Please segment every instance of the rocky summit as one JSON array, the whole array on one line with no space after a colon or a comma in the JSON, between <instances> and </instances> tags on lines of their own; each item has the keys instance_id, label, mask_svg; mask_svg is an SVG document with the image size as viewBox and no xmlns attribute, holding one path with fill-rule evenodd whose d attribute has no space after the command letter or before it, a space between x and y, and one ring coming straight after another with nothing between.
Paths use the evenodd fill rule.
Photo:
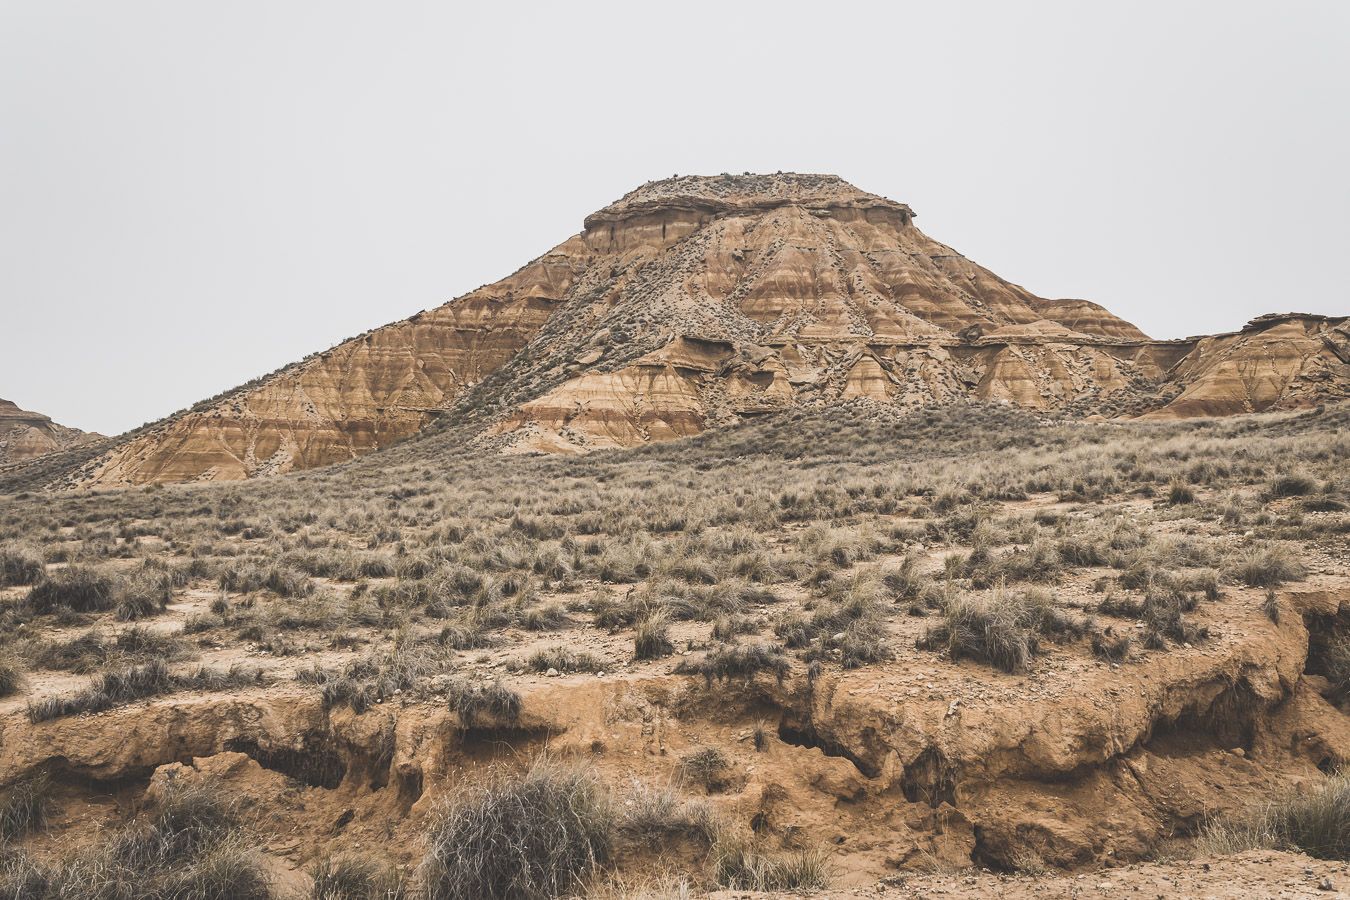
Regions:
<instances>
[{"instance_id":1,"label":"rocky summit","mask_svg":"<svg viewBox=\"0 0 1350 900\"><path fill-rule=\"evenodd\" d=\"M975 399L1076 416L1179 418L1305 407L1350 395L1350 329L1345 318L1297 314L1265 315L1233 334L1155 341L1128 322L1087 300L1041 298L985 269L919 230L910 206L862 191L833 175L780 174L679 177L648 183L584 219L584 229L511 275L435 308L371 331L126 437L64 478L64 483L109 486L159 482L239 479L331 464L391 445L419 432L435 419L478 427L482 443L504 452L572 452L629 447L694 434L785 408L860 402L909 409Z\"/></svg>"}]
</instances>

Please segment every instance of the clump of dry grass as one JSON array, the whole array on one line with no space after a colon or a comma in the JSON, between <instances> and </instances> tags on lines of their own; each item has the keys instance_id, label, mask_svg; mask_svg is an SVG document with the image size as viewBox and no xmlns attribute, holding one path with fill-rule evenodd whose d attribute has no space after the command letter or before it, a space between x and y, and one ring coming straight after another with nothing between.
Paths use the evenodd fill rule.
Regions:
<instances>
[{"instance_id":1,"label":"clump of dry grass","mask_svg":"<svg viewBox=\"0 0 1350 900\"><path fill-rule=\"evenodd\" d=\"M723 824L718 830L710 852L713 875L719 885L738 890L765 891L796 891L828 888L831 877L828 855L818 850L802 850L785 852L773 852L763 847L754 837L735 827Z\"/></svg>"},{"instance_id":2,"label":"clump of dry grass","mask_svg":"<svg viewBox=\"0 0 1350 900\"><path fill-rule=\"evenodd\" d=\"M28 705L27 714L30 722L37 723L64 716L102 711L138 700L184 690L202 690L215 691L263 683L265 679L260 670L236 665L225 671L202 667L188 674L173 674L161 659L146 664L112 671L96 676L88 687L72 695L49 697Z\"/></svg>"},{"instance_id":3,"label":"clump of dry grass","mask_svg":"<svg viewBox=\"0 0 1350 900\"><path fill-rule=\"evenodd\" d=\"M975 595L960 595L947 604L942 622L930 628L918 643L920 649L942 651L953 660L972 659L985 662L1008 673L1026 672L1031 660L1039 650L1042 631L1050 621L1047 601L1032 595L1016 594L1000 589L989 596Z\"/></svg>"},{"instance_id":4,"label":"clump of dry grass","mask_svg":"<svg viewBox=\"0 0 1350 900\"><path fill-rule=\"evenodd\" d=\"M484 720L507 725L514 723L520 716L522 702L519 694L500 681L472 683L458 680L451 683L447 689L448 704L457 715L464 729L473 728L483 724Z\"/></svg>"},{"instance_id":5,"label":"clump of dry grass","mask_svg":"<svg viewBox=\"0 0 1350 900\"><path fill-rule=\"evenodd\" d=\"M0 544L0 586L33 585L45 575L45 563L41 554L34 548L17 544Z\"/></svg>"},{"instance_id":6,"label":"clump of dry grass","mask_svg":"<svg viewBox=\"0 0 1350 900\"><path fill-rule=\"evenodd\" d=\"M309 895L310 900L402 900L410 894L410 886L401 873L391 866L379 864L371 858L352 855L337 855L323 858L313 866L310 872L312 882Z\"/></svg>"},{"instance_id":7,"label":"clump of dry grass","mask_svg":"<svg viewBox=\"0 0 1350 900\"><path fill-rule=\"evenodd\" d=\"M634 659L639 660L655 659L669 655L675 647L669 636L669 623L664 612L659 610L650 614L637 623L634 639Z\"/></svg>"},{"instance_id":8,"label":"clump of dry grass","mask_svg":"<svg viewBox=\"0 0 1350 900\"><path fill-rule=\"evenodd\" d=\"M1302 579L1307 571L1291 550L1280 543L1248 548L1239 552L1230 559L1226 569L1227 575L1246 585L1253 587L1276 587L1286 582Z\"/></svg>"},{"instance_id":9,"label":"clump of dry grass","mask_svg":"<svg viewBox=\"0 0 1350 900\"><path fill-rule=\"evenodd\" d=\"M1313 791L1300 794L1288 794L1270 803L1236 816L1214 819L1205 825L1197 841L1197 850L1214 855L1227 855L1255 849L1276 849L1300 852L1323 859L1350 859L1350 776L1334 775Z\"/></svg>"},{"instance_id":10,"label":"clump of dry grass","mask_svg":"<svg viewBox=\"0 0 1350 900\"><path fill-rule=\"evenodd\" d=\"M615 811L593 775L541 758L522 776L496 771L484 785L455 799L440 811L430 830L421 872L427 896L433 900L543 900L584 894L587 879L610 860L617 821Z\"/></svg>"},{"instance_id":11,"label":"clump of dry grass","mask_svg":"<svg viewBox=\"0 0 1350 900\"><path fill-rule=\"evenodd\" d=\"M781 684L790 670L790 662L780 647L763 643L750 643L719 647L709 652L703 659L696 661L683 660L675 669L676 674L701 674L710 686L714 680L725 681L736 678L749 681L762 672L772 673Z\"/></svg>"},{"instance_id":12,"label":"clump of dry grass","mask_svg":"<svg viewBox=\"0 0 1350 900\"><path fill-rule=\"evenodd\" d=\"M171 782L151 810L128 825L114 831L101 841L51 862L39 861L18 850L0 855L0 895L28 900L65 900L69 898L152 898L272 900L271 884L245 833L236 805L212 784L186 784Z\"/></svg>"}]
</instances>

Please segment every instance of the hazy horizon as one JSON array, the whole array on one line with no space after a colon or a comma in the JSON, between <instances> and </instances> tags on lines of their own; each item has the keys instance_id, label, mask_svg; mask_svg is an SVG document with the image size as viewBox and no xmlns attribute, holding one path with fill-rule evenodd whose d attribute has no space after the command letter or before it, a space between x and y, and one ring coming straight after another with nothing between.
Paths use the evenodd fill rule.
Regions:
<instances>
[{"instance_id":1,"label":"hazy horizon","mask_svg":"<svg viewBox=\"0 0 1350 900\"><path fill-rule=\"evenodd\" d=\"M646 181L681 174L779 170L834 173L862 189L911 204L924 232L1039 296L1089 298L1161 339L1230 330L1265 312L1350 313L1346 290L1329 265L1349 245L1350 59L1350 5L1322 1L1286 4L1139 3L1113 10L1078 4L840 5L691 3L654 12L624 4L512 5L459 10L435 4L93 3L0 3L0 290L4 297L0 396L74 427L114 434L150 421L348 338L495 281L580 230L583 217Z\"/></svg>"}]
</instances>

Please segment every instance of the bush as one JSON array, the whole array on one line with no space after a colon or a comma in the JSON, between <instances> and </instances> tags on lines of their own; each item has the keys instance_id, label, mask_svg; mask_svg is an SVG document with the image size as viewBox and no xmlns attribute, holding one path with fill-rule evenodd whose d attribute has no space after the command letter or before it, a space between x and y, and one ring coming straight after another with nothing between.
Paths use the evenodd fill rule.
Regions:
<instances>
[{"instance_id":1,"label":"bush","mask_svg":"<svg viewBox=\"0 0 1350 900\"><path fill-rule=\"evenodd\" d=\"M709 790L719 790L725 783L725 775L730 763L725 753L716 747L708 747L687 755L680 761L679 770L682 777Z\"/></svg>"},{"instance_id":2,"label":"bush","mask_svg":"<svg viewBox=\"0 0 1350 900\"><path fill-rule=\"evenodd\" d=\"M1205 825L1199 837L1199 845L1205 852L1228 855L1254 849L1275 849L1302 852L1318 858L1343 860L1350 859L1350 776L1336 774L1311 793L1286 795L1266 806L1237 817L1214 820Z\"/></svg>"},{"instance_id":3,"label":"bush","mask_svg":"<svg viewBox=\"0 0 1350 900\"><path fill-rule=\"evenodd\" d=\"M172 598L172 576L166 573L156 573L152 571L142 571L134 577L119 584L115 592L115 616L120 621L131 621L154 616L163 612Z\"/></svg>"},{"instance_id":4,"label":"bush","mask_svg":"<svg viewBox=\"0 0 1350 900\"><path fill-rule=\"evenodd\" d=\"M471 684L461 681L451 683L447 692L449 706L458 716L463 727L468 728L475 727L485 715L501 723L510 724L518 720L522 705L520 695L501 682Z\"/></svg>"},{"instance_id":5,"label":"bush","mask_svg":"<svg viewBox=\"0 0 1350 900\"><path fill-rule=\"evenodd\" d=\"M52 789L47 775L39 773L22 780L11 786L0 803L0 844L13 840L28 832L45 827L51 808L50 794Z\"/></svg>"},{"instance_id":6,"label":"bush","mask_svg":"<svg viewBox=\"0 0 1350 900\"><path fill-rule=\"evenodd\" d=\"M1338 697L1343 699L1350 696L1350 637L1338 631L1332 633L1322 657L1323 673Z\"/></svg>"},{"instance_id":7,"label":"bush","mask_svg":"<svg viewBox=\"0 0 1350 900\"><path fill-rule=\"evenodd\" d=\"M296 680L320 686L325 709L346 705L359 715L373 706L412 688L419 678L431 673L435 662L422 653L411 649L396 649L385 653L375 654L347 663L340 672L331 672L318 667L297 672Z\"/></svg>"},{"instance_id":8,"label":"bush","mask_svg":"<svg viewBox=\"0 0 1350 900\"><path fill-rule=\"evenodd\" d=\"M1310 477L1299 475L1283 475L1271 482L1266 492L1267 496L1274 499L1308 495L1315 492L1317 487L1316 482Z\"/></svg>"},{"instance_id":9,"label":"bush","mask_svg":"<svg viewBox=\"0 0 1350 900\"><path fill-rule=\"evenodd\" d=\"M943 651L954 661L966 658L978 660L1010 673L1025 672L1032 658L1040 649L1040 635L1044 632L1065 632L1076 635L1081 629L1078 623L1070 622L1042 595L1012 595L999 591L990 597L962 596L949 603L945 610L943 622L931 628L918 642L918 648Z\"/></svg>"},{"instance_id":10,"label":"bush","mask_svg":"<svg viewBox=\"0 0 1350 900\"><path fill-rule=\"evenodd\" d=\"M779 646L766 644L753 643L720 647L708 653L702 660L695 662L681 661L674 671L678 674L701 674L710 686L714 678L723 682L738 677L750 682L759 672L771 672L780 684L790 671L790 662Z\"/></svg>"},{"instance_id":11,"label":"bush","mask_svg":"<svg viewBox=\"0 0 1350 900\"><path fill-rule=\"evenodd\" d=\"M26 602L36 614L48 614L65 608L80 613L100 612L111 609L115 601L116 583L114 579L91 568L80 566L73 566L58 570L39 582L29 591Z\"/></svg>"},{"instance_id":12,"label":"bush","mask_svg":"<svg viewBox=\"0 0 1350 900\"><path fill-rule=\"evenodd\" d=\"M560 672L598 672L603 670L603 662L591 654L583 651L576 651L560 646L540 650L531 655L525 665L531 670L543 674L552 668Z\"/></svg>"},{"instance_id":13,"label":"bush","mask_svg":"<svg viewBox=\"0 0 1350 900\"><path fill-rule=\"evenodd\" d=\"M613 809L591 775L540 759L523 776L495 775L487 784L443 809L431 828L422 870L428 900L540 900L584 894L585 879L610 858L615 825Z\"/></svg>"},{"instance_id":14,"label":"bush","mask_svg":"<svg viewBox=\"0 0 1350 900\"><path fill-rule=\"evenodd\" d=\"M1283 545L1273 544L1246 549L1233 557L1227 568L1227 574L1244 584L1253 587L1276 587L1288 581L1303 579L1307 571L1300 561Z\"/></svg>"},{"instance_id":15,"label":"bush","mask_svg":"<svg viewBox=\"0 0 1350 900\"><path fill-rule=\"evenodd\" d=\"M225 672L203 667L188 675L173 675L161 659L145 664L102 674L94 678L89 687L73 695L62 697L50 697L28 706L27 712L30 722L37 723L64 716L103 711L125 703L182 690L222 690L243 685L263 683L261 671L235 665Z\"/></svg>"},{"instance_id":16,"label":"bush","mask_svg":"<svg viewBox=\"0 0 1350 900\"><path fill-rule=\"evenodd\" d=\"M11 696L19 691L23 683L23 672L20 666L12 659L0 656L0 697Z\"/></svg>"},{"instance_id":17,"label":"bush","mask_svg":"<svg viewBox=\"0 0 1350 900\"><path fill-rule=\"evenodd\" d=\"M0 545L0 586L31 585L37 583L45 574L45 565L42 556L33 548L11 544Z\"/></svg>"},{"instance_id":18,"label":"bush","mask_svg":"<svg viewBox=\"0 0 1350 900\"><path fill-rule=\"evenodd\" d=\"M97 898L101 900L147 900L172 897L181 900L271 900L269 880L243 833L235 806L208 784L187 785L171 782L150 812L97 843L47 865L18 852L6 854L0 864L0 895L36 900L67 900L71 898Z\"/></svg>"},{"instance_id":19,"label":"bush","mask_svg":"<svg viewBox=\"0 0 1350 900\"><path fill-rule=\"evenodd\" d=\"M379 865L366 858L351 856L326 857L319 861L311 871L312 881L310 896L311 900L401 900L408 895L407 885L397 870L387 865Z\"/></svg>"},{"instance_id":20,"label":"bush","mask_svg":"<svg viewBox=\"0 0 1350 900\"><path fill-rule=\"evenodd\" d=\"M1169 505L1179 505L1190 504L1195 501L1195 496L1194 491L1191 486L1181 481L1173 481L1169 487L1168 500Z\"/></svg>"},{"instance_id":21,"label":"bush","mask_svg":"<svg viewBox=\"0 0 1350 900\"><path fill-rule=\"evenodd\" d=\"M263 589L269 590L282 597L303 597L313 593L314 584L305 573L295 568L278 564L264 565L256 563L246 563L225 568L221 572L218 579L220 588L231 592L248 593Z\"/></svg>"},{"instance_id":22,"label":"bush","mask_svg":"<svg viewBox=\"0 0 1350 900\"><path fill-rule=\"evenodd\" d=\"M650 615L638 622L634 639L634 660L654 659L670 655L674 646L669 636L669 626L664 614L658 612Z\"/></svg>"},{"instance_id":23,"label":"bush","mask_svg":"<svg viewBox=\"0 0 1350 900\"><path fill-rule=\"evenodd\" d=\"M737 890L766 891L788 891L822 889L829 886L830 874L827 856L820 851L810 850L779 854L770 853L758 847L752 837L724 826L719 831L711 851L713 874L718 884Z\"/></svg>"}]
</instances>

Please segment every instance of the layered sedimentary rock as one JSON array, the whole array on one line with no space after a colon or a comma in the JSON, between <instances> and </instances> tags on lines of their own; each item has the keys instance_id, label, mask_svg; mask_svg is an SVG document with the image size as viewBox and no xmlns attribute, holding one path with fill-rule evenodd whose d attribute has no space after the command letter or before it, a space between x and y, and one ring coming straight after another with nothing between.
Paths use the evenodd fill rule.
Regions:
<instances>
[{"instance_id":1,"label":"layered sedimentary rock","mask_svg":"<svg viewBox=\"0 0 1350 900\"><path fill-rule=\"evenodd\" d=\"M11 401L0 399L0 464L19 463L29 461L53 452L102 438L101 436L58 424L43 414L24 410Z\"/></svg>"},{"instance_id":2,"label":"layered sedimentary rock","mask_svg":"<svg viewBox=\"0 0 1350 900\"><path fill-rule=\"evenodd\" d=\"M380 328L137 434L88 466L72 481L107 485L244 477L328 464L384 447L420 431L434 418L481 425L484 438L509 451L575 452L669 439L785 407L859 400L913 408L968 399L1011 403L1042 410L1106 415L1207 415L1305 405L1344 395L1350 379L1344 320L1294 315L1264 319L1235 335L1157 342L1093 302L1042 299L994 274L919 231L909 206L861 191L833 176L780 174L675 178L649 183L585 219L584 230L507 278L410 319Z\"/></svg>"},{"instance_id":3,"label":"layered sedimentary rock","mask_svg":"<svg viewBox=\"0 0 1350 900\"><path fill-rule=\"evenodd\" d=\"M1350 319L1294 314L1259 317L1238 333L1201 338L1194 349L1175 368L1171 377L1185 387L1173 401L1145 415L1150 418L1179 418L1207 415L1229 415L1275 408L1307 405L1350 397Z\"/></svg>"}]
</instances>

